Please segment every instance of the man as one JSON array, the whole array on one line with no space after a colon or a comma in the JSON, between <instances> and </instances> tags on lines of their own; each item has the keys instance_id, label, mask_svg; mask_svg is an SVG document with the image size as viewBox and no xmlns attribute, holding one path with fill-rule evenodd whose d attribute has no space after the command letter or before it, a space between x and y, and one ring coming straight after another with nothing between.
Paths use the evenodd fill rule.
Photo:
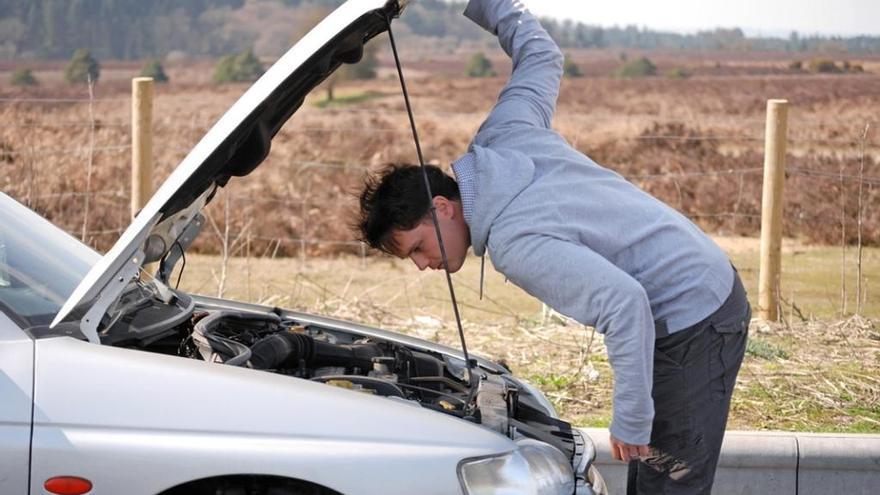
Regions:
<instances>
[{"instance_id":1,"label":"man","mask_svg":"<svg viewBox=\"0 0 880 495\"><path fill-rule=\"evenodd\" d=\"M563 55L538 22L517 0L470 0L464 15L494 34L513 62L513 71L496 104L465 153L453 165L456 181L434 166L428 168L430 186L451 272L461 268L470 245L479 256L488 250L495 268L516 284L561 313L603 332L615 380L610 431L613 457L630 463L629 489L631 493L710 493L735 379L743 357L750 310L741 282L724 253L688 219L577 151L550 128L562 75ZM362 239L373 247L401 257L409 257L420 269L444 267L419 167L398 165L369 180L361 196L358 226Z\"/></svg>"}]
</instances>

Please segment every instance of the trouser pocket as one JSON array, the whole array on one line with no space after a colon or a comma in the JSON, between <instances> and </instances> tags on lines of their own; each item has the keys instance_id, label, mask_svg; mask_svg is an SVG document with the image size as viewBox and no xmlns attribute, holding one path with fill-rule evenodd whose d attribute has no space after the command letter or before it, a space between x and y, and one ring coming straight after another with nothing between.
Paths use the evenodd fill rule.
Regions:
<instances>
[{"instance_id":1,"label":"trouser pocket","mask_svg":"<svg viewBox=\"0 0 880 495\"><path fill-rule=\"evenodd\" d=\"M730 400L737 375L743 359L746 347L748 318L741 322L731 325L713 325L708 328L712 335L711 339L709 361L709 368L711 396L712 401L718 403Z\"/></svg>"}]
</instances>

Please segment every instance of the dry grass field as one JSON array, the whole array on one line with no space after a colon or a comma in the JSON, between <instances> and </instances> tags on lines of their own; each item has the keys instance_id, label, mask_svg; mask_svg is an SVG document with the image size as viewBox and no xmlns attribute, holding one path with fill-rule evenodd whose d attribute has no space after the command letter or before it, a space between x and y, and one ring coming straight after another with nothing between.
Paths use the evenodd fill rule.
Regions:
<instances>
[{"instance_id":1,"label":"dry grass field","mask_svg":"<svg viewBox=\"0 0 880 495\"><path fill-rule=\"evenodd\" d=\"M714 235L739 266L750 291L755 292L765 103L768 98L787 98L791 102L785 218L784 324L752 326L752 339L731 416L732 427L836 431L880 431L880 335L874 323L880 316L880 180L880 56L838 56L864 65L865 74L819 75L788 69L792 54L706 53L648 53L662 75L639 80L610 77L620 63L618 51L575 51L571 55L587 76L563 81L555 126L572 145L677 208ZM215 295L222 281L224 295L340 316L453 344L456 336L442 276L418 272L408 263L364 253L346 224L364 173L390 162L416 160L399 90L386 53L378 80L342 84L332 104L318 90L275 138L269 159L247 179L233 179L208 208L212 226L204 232L182 278L183 289ZM138 63L105 62L91 103L86 88L61 83L62 63L43 63L33 67L41 86L23 89L5 85L15 64L0 64L0 188L102 251L110 247L129 220L130 78L138 72ZM600 336L553 315L489 269L485 300L477 301L478 262L471 260L456 280L469 340L476 352L505 361L547 392L566 416L581 424L600 425L608 422L611 378ZM464 150L504 83L504 78L472 79L461 77L468 54L407 52L403 54L426 159L445 167ZM172 83L156 87L154 132L157 185L248 86L210 84L212 62L190 61L165 66ZM855 317L858 239L867 247L862 256L863 312ZM501 75L509 68L498 52L487 52ZM228 226L227 263L224 277L221 239ZM846 284L847 312L843 312L842 283ZM690 77L665 76L676 68Z\"/></svg>"},{"instance_id":2,"label":"dry grass field","mask_svg":"<svg viewBox=\"0 0 880 495\"><path fill-rule=\"evenodd\" d=\"M564 80L555 127L576 147L677 208L708 230L720 234L756 235L759 228L760 194L765 100L786 97L791 103L785 221L786 236L826 244L858 241L859 173L869 179L862 181L862 237L866 244L880 244L880 211L876 207L880 182L880 124L880 57L859 59L867 73L819 75L786 69L791 59L772 54L756 60L753 53L734 60L731 54L653 54L661 74L684 67L692 77L624 79L608 76L619 62L616 51L578 51L571 55L590 76ZM247 231L255 248L296 255L302 244L290 240L351 241L345 220L364 171L391 162L416 160L399 90L386 58L378 80L341 85L336 104L323 105L324 91L317 91L279 133L268 160L245 181L233 179L210 210L221 220L228 199L232 232ZM97 101L90 105L86 88L60 84L61 63L36 67L35 74L44 84L31 90L0 86L0 186L73 232L88 231L87 242L105 250L127 221L130 127L129 78L137 72L138 63L106 63L96 90ZM463 73L466 54L431 56L405 53L416 116L427 160L446 166L462 153L503 85L505 78L471 79L452 75ZM192 62L167 67L172 83L157 87L154 126L158 184L247 86L210 84L211 62ZM312 252L358 251L358 246L315 242L307 244ZM0 81L7 81L12 65L0 67ZM499 74L507 70L502 60L493 54ZM70 99L79 101L33 101L26 98ZM201 244L201 251L216 251L216 246ZM270 209L279 215L254 215ZM89 218L84 222L87 197Z\"/></svg>"}]
</instances>

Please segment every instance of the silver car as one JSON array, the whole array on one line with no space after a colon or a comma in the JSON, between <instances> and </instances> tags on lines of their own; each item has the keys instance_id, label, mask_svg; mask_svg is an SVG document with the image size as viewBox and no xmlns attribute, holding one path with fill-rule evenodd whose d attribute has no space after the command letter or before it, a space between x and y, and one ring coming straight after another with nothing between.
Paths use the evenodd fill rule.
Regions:
<instances>
[{"instance_id":1,"label":"silver car","mask_svg":"<svg viewBox=\"0 0 880 495\"><path fill-rule=\"evenodd\" d=\"M110 251L103 257L3 193L0 197L0 494L371 494L604 494L604 482L591 465L596 453L588 436L559 418L546 397L502 366L479 357L466 361L459 350L403 335L295 311L192 295L172 288L168 277L203 225L202 209L232 176L246 176L264 160L274 135L303 102L304 96L343 63L357 61L367 40L386 30L405 3L394 0L348 0L283 56L216 123L163 184ZM159 264L155 275L141 273L149 263Z\"/></svg>"}]
</instances>

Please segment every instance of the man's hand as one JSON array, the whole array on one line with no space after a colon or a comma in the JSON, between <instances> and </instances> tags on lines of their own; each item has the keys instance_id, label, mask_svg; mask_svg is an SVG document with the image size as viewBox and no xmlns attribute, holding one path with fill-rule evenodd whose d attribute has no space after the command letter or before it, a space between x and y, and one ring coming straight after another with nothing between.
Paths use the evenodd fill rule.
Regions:
<instances>
[{"instance_id":1,"label":"man's hand","mask_svg":"<svg viewBox=\"0 0 880 495\"><path fill-rule=\"evenodd\" d=\"M612 458L626 462L646 457L650 455L650 447L647 445L634 445L628 444L619 440L612 435L609 435L610 439Z\"/></svg>"}]
</instances>

